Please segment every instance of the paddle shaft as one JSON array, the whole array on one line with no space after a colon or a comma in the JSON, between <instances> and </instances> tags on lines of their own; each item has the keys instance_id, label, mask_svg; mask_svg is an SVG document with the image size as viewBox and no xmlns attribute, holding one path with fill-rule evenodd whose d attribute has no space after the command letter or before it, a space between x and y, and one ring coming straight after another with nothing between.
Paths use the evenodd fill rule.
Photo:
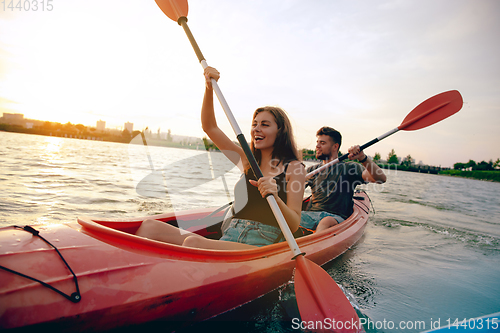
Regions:
<instances>
[{"instance_id":1,"label":"paddle shaft","mask_svg":"<svg viewBox=\"0 0 500 333\"><path fill-rule=\"evenodd\" d=\"M334 165L348 158L348 154L343 154L343 155L334 160L331 161L311 172L306 175L306 179L324 170L329 167ZM360 147L360 151L362 151L367 148L378 142L391 135L401 130L397 127L361 146Z\"/></svg>"},{"instance_id":2,"label":"paddle shaft","mask_svg":"<svg viewBox=\"0 0 500 333\"><path fill-rule=\"evenodd\" d=\"M257 162L254 157L248 144L235 118L218 85L216 80L212 78L211 82L213 88L238 140L253 171L257 179L264 177ZM274 196L269 194L266 198L288 244L295 257L302 254L288 225L282 213ZM182 26L197 56L199 61L204 69L208 66L201 51L188 26L186 17L180 17L177 22Z\"/></svg>"}]
</instances>

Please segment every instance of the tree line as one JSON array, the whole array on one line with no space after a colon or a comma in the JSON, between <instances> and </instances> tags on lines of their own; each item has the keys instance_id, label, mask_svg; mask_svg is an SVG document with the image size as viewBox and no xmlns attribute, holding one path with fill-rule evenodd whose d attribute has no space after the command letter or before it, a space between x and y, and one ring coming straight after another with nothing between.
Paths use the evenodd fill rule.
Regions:
<instances>
[{"instance_id":1,"label":"tree line","mask_svg":"<svg viewBox=\"0 0 500 333\"><path fill-rule=\"evenodd\" d=\"M464 163L458 162L454 164L454 169L457 170L462 170L483 171L488 171L499 170L500 166L500 158L498 158L494 163L492 159L488 162L484 161L484 160L478 163L477 164L474 160L470 160L466 163Z\"/></svg>"},{"instance_id":2,"label":"tree line","mask_svg":"<svg viewBox=\"0 0 500 333\"><path fill-rule=\"evenodd\" d=\"M457 162L453 165L453 169L458 170L488 171L499 170L500 168L500 157L495 161L491 160L487 162L483 160L477 164L474 160L470 160L466 163ZM399 163L399 160L393 148L389 153L387 157L387 164L399 164L403 166L411 166L413 163L413 158L409 155L402 159L401 163ZM373 160L378 163L381 159L380 153L375 153Z\"/></svg>"}]
</instances>

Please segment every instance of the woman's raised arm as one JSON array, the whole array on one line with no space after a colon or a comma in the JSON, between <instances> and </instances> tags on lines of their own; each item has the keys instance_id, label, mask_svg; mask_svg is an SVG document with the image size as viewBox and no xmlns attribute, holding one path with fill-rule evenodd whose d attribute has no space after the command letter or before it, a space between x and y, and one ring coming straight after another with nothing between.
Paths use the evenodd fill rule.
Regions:
<instances>
[{"instance_id":1,"label":"woman's raised arm","mask_svg":"<svg viewBox=\"0 0 500 333\"><path fill-rule=\"evenodd\" d=\"M229 159L236 165L243 167L241 160L245 165L247 162L243 150L225 135L225 133L218 127L214 112L213 95L213 88L211 82L212 77L217 81L220 76L219 72L214 68L208 66L204 71L206 86L203 102L201 113L201 119L202 127L204 131L214 143L226 156Z\"/></svg>"}]
</instances>

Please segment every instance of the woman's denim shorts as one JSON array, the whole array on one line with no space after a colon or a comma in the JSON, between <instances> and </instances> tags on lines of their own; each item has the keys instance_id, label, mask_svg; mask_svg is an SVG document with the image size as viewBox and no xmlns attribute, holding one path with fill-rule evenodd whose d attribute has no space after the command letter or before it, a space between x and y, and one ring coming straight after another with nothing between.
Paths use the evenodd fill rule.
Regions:
<instances>
[{"instance_id":1,"label":"woman's denim shorts","mask_svg":"<svg viewBox=\"0 0 500 333\"><path fill-rule=\"evenodd\" d=\"M314 230L315 230L321 220L325 217L331 216L332 217L336 219L338 223L342 223L345 219L341 216L324 211L302 211L301 215L301 219L300 226L301 226L307 229Z\"/></svg>"},{"instance_id":2,"label":"woman's denim shorts","mask_svg":"<svg viewBox=\"0 0 500 333\"><path fill-rule=\"evenodd\" d=\"M278 228L255 221L242 219L233 218L220 240L236 242L257 246L263 246L273 244L279 239L282 231Z\"/></svg>"}]
</instances>

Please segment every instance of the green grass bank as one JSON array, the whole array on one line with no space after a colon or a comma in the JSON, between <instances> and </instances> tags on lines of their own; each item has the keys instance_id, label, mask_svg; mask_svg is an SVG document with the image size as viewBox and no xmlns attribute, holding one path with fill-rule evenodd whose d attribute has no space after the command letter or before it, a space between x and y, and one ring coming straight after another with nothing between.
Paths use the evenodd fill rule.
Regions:
<instances>
[{"instance_id":1,"label":"green grass bank","mask_svg":"<svg viewBox=\"0 0 500 333\"><path fill-rule=\"evenodd\" d=\"M474 179L491 181L500 182L500 171L472 171L450 170L442 170L438 174L444 175L455 176Z\"/></svg>"}]
</instances>

